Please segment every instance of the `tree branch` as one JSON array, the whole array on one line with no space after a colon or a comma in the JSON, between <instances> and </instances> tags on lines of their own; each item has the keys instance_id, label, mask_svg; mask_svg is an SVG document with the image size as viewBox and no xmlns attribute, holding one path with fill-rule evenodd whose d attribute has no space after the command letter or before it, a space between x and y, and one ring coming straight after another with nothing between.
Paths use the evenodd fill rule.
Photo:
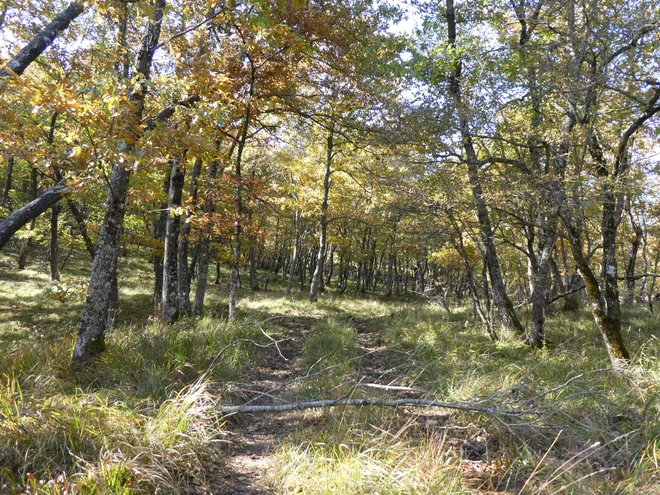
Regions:
<instances>
[{"instance_id":1,"label":"tree branch","mask_svg":"<svg viewBox=\"0 0 660 495\"><path fill-rule=\"evenodd\" d=\"M144 120L144 123L148 130L152 130L156 127L158 123L162 123L172 117L178 107L192 108L197 103L201 101L201 95L193 95L186 99L176 102L172 105L162 110L154 116Z\"/></svg>"},{"instance_id":2,"label":"tree branch","mask_svg":"<svg viewBox=\"0 0 660 495\"><path fill-rule=\"evenodd\" d=\"M63 10L44 28L16 55L0 70L0 81L9 77L22 75L28 66L50 46L60 32L66 30L72 21L81 14L85 9L84 3L79 0L72 2Z\"/></svg>"},{"instance_id":3,"label":"tree branch","mask_svg":"<svg viewBox=\"0 0 660 495\"><path fill-rule=\"evenodd\" d=\"M539 415L538 411L532 409L528 410L500 409L467 404L450 403L431 400L406 398L406 399L385 400L361 399L318 400L274 405L259 405L225 406L220 407L219 411L225 414L271 412L280 412L340 406L362 406L395 407L409 406L414 407L434 407L502 416Z\"/></svg>"}]
</instances>

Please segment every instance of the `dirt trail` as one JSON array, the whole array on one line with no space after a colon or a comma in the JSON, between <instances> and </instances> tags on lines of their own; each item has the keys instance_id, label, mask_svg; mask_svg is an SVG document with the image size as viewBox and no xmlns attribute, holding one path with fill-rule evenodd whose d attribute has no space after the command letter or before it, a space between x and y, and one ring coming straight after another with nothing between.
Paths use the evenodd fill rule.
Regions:
<instances>
[{"instance_id":1,"label":"dirt trail","mask_svg":"<svg viewBox=\"0 0 660 495\"><path fill-rule=\"evenodd\" d=\"M227 437L228 447L223 485L214 491L214 495L264 495L274 493L267 485L263 475L280 441L295 425L297 412L283 415L244 414L230 418ZM315 320L311 318L294 317L280 320L279 324L286 329L278 340L278 347L270 346L264 356L260 366L251 370L247 376L250 383L251 400L256 404L267 404L277 402L278 394L285 391L285 385L295 378L300 371L296 364L296 360L301 354L306 339ZM282 389L270 394L270 391Z\"/></svg>"},{"instance_id":2,"label":"dirt trail","mask_svg":"<svg viewBox=\"0 0 660 495\"><path fill-rule=\"evenodd\" d=\"M264 474L281 440L301 424L302 412L290 412L285 414L270 415L264 414L242 414L230 418L225 439L228 445L222 486L213 491L214 495L268 495L276 493L268 486ZM296 365L313 324L319 321L312 318L293 317L280 320L280 324L285 330L278 340L279 351L273 346L266 352L260 366L251 370L248 376L251 400L256 404L277 403L280 396L288 391L286 385L302 375L303 371ZM351 325L356 329L361 356L357 370L368 382L386 380L387 368L382 359L387 352L382 337L369 321L351 318ZM266 395L259 395L274 391Z\"/></svg>"}]
</instances>

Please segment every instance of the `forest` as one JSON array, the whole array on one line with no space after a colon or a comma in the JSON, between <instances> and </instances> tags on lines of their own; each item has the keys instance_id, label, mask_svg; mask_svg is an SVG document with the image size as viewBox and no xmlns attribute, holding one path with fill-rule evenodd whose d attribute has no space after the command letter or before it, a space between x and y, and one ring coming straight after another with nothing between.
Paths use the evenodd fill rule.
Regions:
<instances>
[{"instance_id":1,"label":"forest","mask_svg":"<svg viewBox=\"0 0 660 495\"><path fill-rule=\"evenodd\" d=\"M391 0L0 0L0 493L59 495L142 494L573 494L652 495L660 493L660 280L660 4L655 0Z\"/></svg>"}]
</instances>

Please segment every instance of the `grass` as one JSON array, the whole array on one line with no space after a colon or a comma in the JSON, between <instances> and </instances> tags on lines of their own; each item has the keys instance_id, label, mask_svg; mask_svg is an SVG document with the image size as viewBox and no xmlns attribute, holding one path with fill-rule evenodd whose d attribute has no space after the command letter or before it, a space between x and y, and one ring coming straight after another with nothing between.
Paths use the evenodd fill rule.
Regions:
<instances>
[{"instance_id":1,"label":"grass","mask_svg":"<svg viewBox=\"0 0 660 495\"><path fill-rule=\"evenodd\" d=\"M460 461L447 455L441 441L431 436L420 436L413 422L401 425L396 417L391 415L374 417L363 411L343 411L338 420L328 416L319 418L323 428L319 424L297 431L280 451L277 464L280 468L271 473L271 482L279 493L305 493L317 495L344 494L417 494L468 493L461 487Z\"/></svg>"},{"instance_id":2,"label":"grass","mask_svg":"<svg viewBox=\"0 0 660 495\"><path fill-rule=\"evenodd\" d=\"M298 413L278 435L279 445L268 470L268 483L274 493L417 494L505 493L516 494L660 494L660 381L658 317L638 307L628 311L624 324L626 341L634 352L633 369L628 376L614 375L590 315L583 311L553 314L547 323L548 347L535 353L508 337L492 344L468 310L457 305L451 314L414 300L326 292L317 305L308 302L305 293L283 294L281 281L271 281L269 292L241 292L238 323L225 324L225 285L210 287L206 316L163 327L152 314L150 266L131 257L122 259L119 326L108 335L108 350L91 370L74 372L68 365L88 272L84 258L71 260L60 284L52 284L38 266L18 273L5 258L0 259L0 387L0 493L64 494L205 493L222 484L226 454L226 434L239 426L220 417L217 405L247 401L253 378L280 358L274 340L287 347L298 380L284 395L287 399L419 396L420 392L369 389L362 385L377 378L379 384L423 390L422 396L450 401L479 401L486 406L533 408L541 414L511 418L436 409L335 408Z\"/></svg>"}]
</instances>

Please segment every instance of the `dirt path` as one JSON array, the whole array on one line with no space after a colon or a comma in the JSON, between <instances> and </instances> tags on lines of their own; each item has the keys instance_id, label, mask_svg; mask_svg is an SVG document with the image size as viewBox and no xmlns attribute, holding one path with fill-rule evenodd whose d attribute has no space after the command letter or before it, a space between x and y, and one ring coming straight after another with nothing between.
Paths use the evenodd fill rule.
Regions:
<instances>
[{"instance_id":1,"label":"dirt path","mask_svg":"<svg viewBox=\"0 0 660 495\"><path fill-rule=\"evenodd\" d=\"M228 442L227 460L224 477L224 485L214 492L215 495L263 495L275 493L267 485L264 474L279 443L295 427L297 412L282 415L246 414L229 418L228 436L224 439ZM278 395L286 390L286 385L300 373L295 361L301 354L312 325L317 321L311 318L293 317L280 320L278 324L284 328L283 334L278 340L278 347L271 346L265 354L259 367L252 369L248 375L251 399L256 404L277 403Z\"/></svg>"},{"instance_id":2,"label":"dirt path","mask_svg":"<svg viewBox=\"0 0 660 495\"><path fill-rule=\"evenodd\" d=\"M268 485L264 475L281 440L301 424L302 416L301 412L291 412L284 414L271 415L259 414L244 414L230 418L225 439L228 443L223 484L214 491L214 495L263 495L276 493ZM304 373L296 364L313 324L319 321L312 318L293 317L284 319L279 323L285 330L279 340L279 351L272 346L266 353L260 366L250 371L247 379L250 384L249 393L255 404L278 403L281 395L287 392L287 385ZM386 349L384 341L377 328L369 320L351 319L351 325L357 331L360 356L357 372L365 377L366 382L387 381Z\"/></svg>"},{"instance_id":3,"label":"dirt path","mask_svg":"<svg viewBox=\"0 0 660 495\"><path fill-rule=\"evenodd\" d=\"M275 495L275 490L269 486L266 474L280 443L309 420L302 412L291 411L277 414L241 414L229 418L224 433L227 447L223 454L225 461L222 483L213 491L213 495ZM292 394L291 385L305 377L306 370L300 369L298 363L312 326L322 320L300 317L283 317L278 324L284 329L278 340L278 350L273 345L265 353L259 366L251 369L241 387L243 396L239 403L278 404L286 400L297 400ZM494 483L487 471L489 454L497 450L497 439L477 425L471 424L454 428L442 426L449 417L446 413L428 412L422 414L415 413L415 421L420 432L426 435L440 435L447 447L463 458L463 476L468 486L473 486L481 493L509 493L484 490ZM383 331L388 325L387 316L372 318L349 317L348 322L357 334L358 359L351 379L360 384L376 384L380 387L398 385L410 358L387 343ZM398 397L404 397L409 392L398 390Z\"/></svg>"}]
</instances>

